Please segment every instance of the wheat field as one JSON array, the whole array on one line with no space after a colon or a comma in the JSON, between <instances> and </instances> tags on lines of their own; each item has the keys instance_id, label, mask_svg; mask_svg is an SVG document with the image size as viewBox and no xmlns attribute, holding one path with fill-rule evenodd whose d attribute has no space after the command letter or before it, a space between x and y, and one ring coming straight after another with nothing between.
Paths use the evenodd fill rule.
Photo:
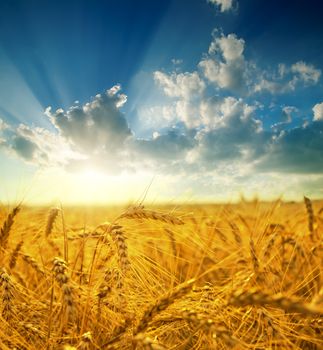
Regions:
<instances>
[{"instance_id":1,"label":"wheat field","mask_svg":"<svg viewBox=\"0 0 323 350\"><path fill-rule=\"evenodd\" d=\"M37 208L20 205L9 208L2 206L0 213L0 345L0 349L149 349L153 350L172 349L323 349L323 245L323 202L303 198L305 203L285 203L280 200L269 203L242 200L239 204L164 206L134 205L127 207L111 207Z\"/></svg>"}]
</instances>

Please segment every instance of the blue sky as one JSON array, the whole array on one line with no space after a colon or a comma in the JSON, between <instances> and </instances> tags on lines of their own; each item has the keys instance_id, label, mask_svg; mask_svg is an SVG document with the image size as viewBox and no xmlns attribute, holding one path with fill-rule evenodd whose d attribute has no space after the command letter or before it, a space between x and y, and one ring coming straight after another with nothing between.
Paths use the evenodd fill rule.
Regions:
<instances>
[{"instance_id":1,"label":"blue sky","mask_svg":"<svg viewBox=\"0 0 323 350\"><path fill-rule=\"evenodd\" d=\"M323 9L322 1L194 0L114 1L92 0L70 1L6 0L0 2L0 153L2 189L0 195L1 201L11 201L23 196L27 202L40 203L58 199L71 203L92 201L99 202L136 198L154 178L150 194L157 200L234 200L241 194L272 198L282 195L287 199L299 199L304 194L316 198L323 197L323 27L320 15Z\"/></svg>"}]
</instances>

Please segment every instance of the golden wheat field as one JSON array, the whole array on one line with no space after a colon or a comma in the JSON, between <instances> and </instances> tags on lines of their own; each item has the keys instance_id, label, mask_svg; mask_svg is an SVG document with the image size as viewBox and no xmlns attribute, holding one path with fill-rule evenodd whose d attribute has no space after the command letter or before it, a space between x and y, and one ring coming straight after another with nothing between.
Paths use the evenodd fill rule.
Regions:
<instances>
[{"instance_id":1,"label":"golden wheat field","mask_svg":"<svg viewBox=\"0 0 323 350\"><path fill-rule=\"evenodd\" d=\"M1 236L0 275L0 349L7 349L186 349L323 349L323 248L323 203L305 198L303 203L243 201L238 204L219 205L151 206L134 205L127 207L60 208L2 207L0 215Z\"/></svg>"}]
</instances>

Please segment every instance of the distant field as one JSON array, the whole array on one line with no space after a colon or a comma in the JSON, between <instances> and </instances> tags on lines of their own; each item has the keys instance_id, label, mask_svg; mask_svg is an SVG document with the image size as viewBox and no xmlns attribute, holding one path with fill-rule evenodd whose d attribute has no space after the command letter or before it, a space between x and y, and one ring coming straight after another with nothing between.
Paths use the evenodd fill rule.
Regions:
<instances>
[{"instance_id":1,"label":"distant field","mask_svg":"<svg viewBox=\"0 0 323 350\"><path fill-rule=\"evenodd\" d=\"M265 203L256 201L230 205L152 206L69 208L0 208L0 349L183 349L323 349L323 202L305 199L303 203L284 203L280 201Z\"/></svg>"}]
</instances>

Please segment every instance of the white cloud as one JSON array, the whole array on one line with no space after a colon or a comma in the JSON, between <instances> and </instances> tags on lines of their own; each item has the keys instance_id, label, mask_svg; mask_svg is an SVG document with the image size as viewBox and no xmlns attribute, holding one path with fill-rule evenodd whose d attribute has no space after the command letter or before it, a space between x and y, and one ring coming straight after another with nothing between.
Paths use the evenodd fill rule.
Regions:
<instances>
[{"instance_id":1,"label":"white cloud","mask_svg":"<svg viewBox=\"0 0 323 350\"><path fill-rule=\"evenodd\" d=\"M222 35L219 37L215 37L211 44L210 43L209 52L210 56L200 61L199 66L202 70L206 78L220 88L242 93L247 88L248 80L247 76L248 72L248 66L243 55L245 43L243 39L239 39L235 34L230 34L226 36Z\"/></svg>"},{"instance_id":2,"label":"white cloud","mask_svg":"<svg viewBox=\"0 0 323 350\"><path fill-rule=\"evenodd\" d=\"M314 106L313 109L312 108L314 114L313 119L315 121L323 121L323 102L321 103L319 103Z\"/></svg>"},{"instance_id":3,"label":"white cloud","mask_svg":"<svg viewBox=\"0 0 323 350\"><path fill-rule=\"evenodd\" d=\"M207 99L203 100L200 106L200 111L202 120L204 125L209 129L216 129L222 127L232 127L232 123L236 128L239 125L238 120L250 120L254 115L255 107L244 103L242 99L237 99L231 96L224 98L215 98Z\"/></svg>"},{"instance_id":4,"label":"white cloud","mask_svg":"<svg viewBox=\"0 0 323 350\"><path fill-rule=\"evenodd\" d=\"M226 36L223 35L219 37L214 39L211 43L209 48L209 52L210 54L214 54L218 52L221 54L226 61L231 61L236 60L242 58L245 44L245 42L242 38L238 39L236 35L234 34L230 34Z\"/></svg>"},{"instance_id":5,"label":"white cloud","mask_svg":"<svg viewBox=\"0 0 323 350\"><path fill-rule=\"evenodd\" d=\"M184 60L180 59L173 58L171 61L173 65L180 65L184 62L182 61Z\"/></svg>"},{"instance_id":6,"label":"white cloud","mask_svg":"<svg viewBox=\"0 0 323 350\"><path fill-rule=\"evenodd\" d=\"M172 73L171 75L158 71L157 70L154 74L155 81L162 87L165 94L170 97L177 97L188 98L196 94L202 94L205 88L205 83L199 76L197 72L189 73Z\"/></svg>"},{"instance_id":7,"label":"white cloud","mask_svg":"<svg viewBox=\"0 0 323 350\"><path fill-rule=\"evenodd\" d=\"M218 34L215 30L215 36L209 47L208 54L200 61L199 66L201 68L205 78L219 89L223 89L244 95L256 93L267 92L274 94L284 94L295 90L300 87L305 87L317 84L321 75L321 71L310 64L300 61L289 66L281 63L273 70L264 70L253 62L244 57L245 41L232 33L226 36L222 33Z\"/></svg>"},{"instance_id":8,"label":"white cloud","mask_svg":"<svg viewBox=\"0 0 323 350\"><path fill-rule=\"evenodd\" d=\"M281 94L289 92L294 90L295 88L295 82L294 80L286 82L281 81L269 80L265 78L261 78L258 83L257 82L254 86L254 92L259 93L257 92L262 92L266 91L271 93L272 94Z\"/></svg>"},{"instance_id":9,"label":"white cloud","mask_svg":"<svg viewBox=\"0 0 323 350\"><path fill-rule=\"evenodd\" d=\"M241 60L236 61L232 61L228 63L219 62L213 59L203 59L199 65L202 69L206 78L211 82L215 84L220 88L242 93L245 87L244 82L244 62Z\"/></svg>"},{"instance_id":10,"label":"white cloud","mask_svg":"<svg viewBox=\"0 0 323 350\"><path fill-rule=\"evenodd\" d=\"M296 90L296 87L313 85L317 84L319 80L321 75L321 71L310 64L306 64L304 61L299 61L289 67L283 64L278 64L277 72L273 72L263 71L259 76L257 81L254 86L254 92L260 92L267 91L273 94L282 94L290 92Z\"/></svg>"},{"instance_id":11,"label":"white cloud","mask_svg":"<svg viewBox=\"0 0 323 350\"><path fill-rule=\"evenodd\" d=\"M220 7L221 11L222 12L229 11L233 6L233 0L208 0L208 2L209 2L216 5Z\"/></svg>"},{"instance_id":12,"label":"white cloud","mask_svg":"<svg viewBox=\"0 0 323 350\"><path fill-rule=\"evenodd\" d=\"M291 124L293 120L293 114L298 112L298 110L296 107L292 106L286 106L282 108L282 112L281 116L280 121L276 123L271 126L273 130L278 131L279 131L286 127L286 125Z\"/></svg>"},{"instance_id":13,"label":"white cloud","mask_svg":"<svg viewBox=\"0 0 323 350\"><path fill-rule=\"evenodd\" d=\"M199 103L205 90L206 85L197 72L187 73L176 73L174 72L169 75L158 71L154 73L155 80L161 87L166 95L177 100L174 107L176 115L179 121L182 121L186 126L190 128L199 126L201 122L199 114Z\"/></svg>"},{"instance_id":14,"label":"white cloud","mask_svg":"<svg viewBox=\"0 0 323 350\"><path fill-rule=\"evenodd\" d=\"M0 117L0 132L8 128L8 126Z\"/></svg>"},{"instance_id":15,"label":"white cloud","mask_svg":"<svg viewBox=\"0 0 323 350\"><path fill-rule=\"evenodd\" d=\"M315 68L313 65L307 64L303 61L299 61L291 66L291 72L296 74L299 80L309 84L316 84L318 81L321 75L321 71L320 70Z\"/></svg>"}]
</instances>

